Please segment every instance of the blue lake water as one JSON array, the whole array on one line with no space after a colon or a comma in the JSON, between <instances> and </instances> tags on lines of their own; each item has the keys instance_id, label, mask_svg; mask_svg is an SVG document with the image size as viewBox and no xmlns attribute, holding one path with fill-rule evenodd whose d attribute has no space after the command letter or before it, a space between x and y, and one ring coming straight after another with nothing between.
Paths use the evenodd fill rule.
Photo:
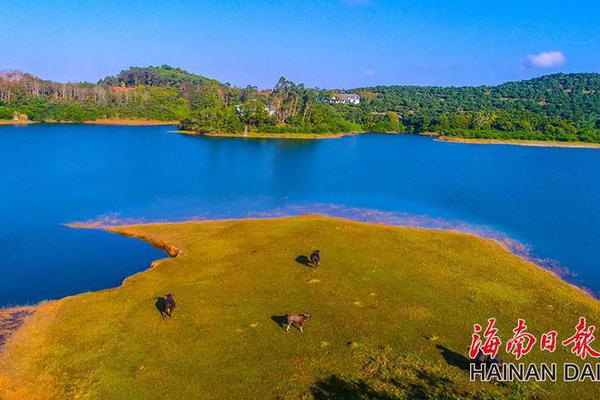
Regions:
<instances>
[{"instance_id":1,"label":"blue lake water","mask_svg":"<svg viewBox=\"0 0 600 400\"><path fill-rule=\"evenodd\" d=\"M0 126L0 244L0 305L21 304L119 285L125 277L148 267L151 261L165 255L143 242L99 231L64 228L62 223L76 221L143 221L264 216L317 212L377 221L439 227L457 227L467 231L504 234L530 247L535 256L553 259L577 273L576 282L600 292L600 150L440 143L425 137L405 135L361 135L332 140L272 140L192 137L169 133L174 127L125 127L41 124L23 127Z\"/></svg>"}]
</instances>

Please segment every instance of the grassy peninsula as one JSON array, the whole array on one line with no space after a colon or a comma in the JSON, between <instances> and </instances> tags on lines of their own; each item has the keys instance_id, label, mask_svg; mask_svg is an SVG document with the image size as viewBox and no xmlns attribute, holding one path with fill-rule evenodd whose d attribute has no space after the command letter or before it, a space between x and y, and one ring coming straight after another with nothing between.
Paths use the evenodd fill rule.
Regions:
<instances>
[{"instance_id":1,"label":"grassy peninsula","mask_svg":"<svg viewBox=\"0 0 600 400\"><path fill-rule=\"evenodd\" d=\"M373 225L326 217L310 216L293 218L127 226L108 228L113 232L137 237L169 250L174 257L156 261L151 269L128 278L121 287L78 295L42 304L9 341L0 359L0 396L3 400L30 399L147 399L300 398L305 399L372 398L383 399L426 398L511 399L542 398L554 399L593 398L597 383L504 385L471 383L465 371L472 324L496 316L501 337L507 339L518 318L525 318L534 335L555 328L561 338L571 335L580 314L597 324L600 319L600 302L537 266L515 256L493 241L458 233ZM295 330L286 333L278 323L283 315L294 312L310 312L313 316L302 333ZM563 349L553 353L535 351L528 355L527 362L577 362L577 358ZM162 320L155 306L156 298L172 292L178 302L173 319ZM317 247L322 251L322 264L316 271L304 265L301 258Z\"/></svg>"}]
</instances>

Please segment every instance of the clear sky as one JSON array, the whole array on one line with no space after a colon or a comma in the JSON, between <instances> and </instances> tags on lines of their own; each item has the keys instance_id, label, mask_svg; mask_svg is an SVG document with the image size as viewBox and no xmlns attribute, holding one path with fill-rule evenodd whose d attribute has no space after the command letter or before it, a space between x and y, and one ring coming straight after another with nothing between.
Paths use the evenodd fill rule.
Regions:
<instances>
[{"instance_id":1,"label":"clear sky","mask_svg":"<svg viewBox=\"0 0 600 400\"><path fill-rule=\"evenodd\" d=\"M262 87L271 87L280 76L312 86L332 88L385 84L456 85L493 84L556 72L600 72L600 1L460 0L290 0L252 1L214 0L210 1L156 0L121 1L111 0L86 1L68 0L2 0L0 10L0 69L18 69L33 73L43 78L61 81L97 80L133 65L140 66L169 64L237 85L253 84Z\"/></svg>"}]
</instances>

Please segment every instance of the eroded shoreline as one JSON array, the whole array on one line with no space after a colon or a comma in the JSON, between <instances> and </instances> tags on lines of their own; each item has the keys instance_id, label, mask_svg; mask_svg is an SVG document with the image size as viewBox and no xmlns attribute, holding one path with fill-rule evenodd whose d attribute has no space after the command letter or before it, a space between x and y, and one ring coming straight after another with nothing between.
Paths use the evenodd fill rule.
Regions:
<instances>
[{"instance_id":1,"label":"eroded shoreline","mask_svg":"<svg viewBox=\"0 0 600 400\"><path fill-rule=\"evenodd\" d=\"M2 352L4 345L10 337L25 321L34 311L35 307L33 306L19 306L21 307L0 308L0 352Z\"/></svg>"}]
</instances>

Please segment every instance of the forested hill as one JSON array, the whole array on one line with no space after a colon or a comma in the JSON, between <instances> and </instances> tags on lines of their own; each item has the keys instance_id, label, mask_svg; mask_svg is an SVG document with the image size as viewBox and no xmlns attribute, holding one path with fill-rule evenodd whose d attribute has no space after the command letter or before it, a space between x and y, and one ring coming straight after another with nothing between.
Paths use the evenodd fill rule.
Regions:
<instances>
[{"instance_id":1,"label":"forested hill","mask_svg":"<svg viewBox=\"0 0 600 400\"><path fill-rule=\"evenodd\" d=\"M121 86L122 85L129 87L141 85L176 87L180 88L191 87L199 87L211 83L220 85L219 81L188 72L180 68L165 65L158 67L130 67L129 69L121 71L117 76L109 76L99 81L99 85Z\"/></svg>"},{"instance_id":2,"label":"forested hill","mask_svg":"<svg viewBox=\"0 0 600 400\"><path fill-rule=\"evenodd\" d=\"M352 89L356 92L378 93L370 105L380 111L393 109L403 113L409 113L427 110L432 113L474 112L483 110L512 111L526 111L554 118L561 118L572 121L585 121L595 122L600 117L600 73L579 73L577 74L555 74L524 81L510 82L495 86L459 87L381 86Z\"/></svg>"},{"instance_id":3,"label":"forested hill","mask_svg":"<svg viewBox=\"0 0 600 400\"><path fill-rule=\"evenodd\" d=\"M227 86L215 80L187 72L179 68L164 65L159 67L132 67L114 76L106 77L95 84L86 82L60 83L44 80L29 74L20 72L10 72L0 73L0 119L11 119L16 118L43 121L83 121L110 118L135 119L139 118L169 121L180 121L190 117L195 109L202 108L202 98L210 91L226 99L229 90Z\"/></svg>"},{"instance_id":4,"label":"forested hill","mask_svg":"<svg viewBox=\"0 0 600 400\"><path fill-rule=\"evenodd\" d=\"M133 67L94 83L59 83L42 80L26 73L13 72L0 74L0 119L20 119L70 121L81 121L105 118L139 118L182 121L181 128L204 132L241 132L245 130L278 133L329 133L359 131L386 132L437 132L445 135L469 138L522 139L600 142L600 74L592 73L550 75L524 81L506 83L496 86L458 87L380 86L335 91L309 88L282 78L270 90L260 90L252 86L239 88L174 67L164 65L159 67ZM331 101L335 92L352 93L360 95L360 104Z\"/></svg>"},{"instance_id":5,"label":"forested hill","mask_svg":"<svg viewBox=\"0 0 600 400\"><path fill-rule=\"evenodd\" d=\"M427 131L442 132L448 135L468 138L523 139L598 142L600 138L600 73L578 73L574 74L556 74L523 81L505 83L497 86L455 87L382 86L352 89L367 99L367 105L372 112L394 111L403 117L402 122L410 131L419 132Z\"/></svg>"}]
</instances>

